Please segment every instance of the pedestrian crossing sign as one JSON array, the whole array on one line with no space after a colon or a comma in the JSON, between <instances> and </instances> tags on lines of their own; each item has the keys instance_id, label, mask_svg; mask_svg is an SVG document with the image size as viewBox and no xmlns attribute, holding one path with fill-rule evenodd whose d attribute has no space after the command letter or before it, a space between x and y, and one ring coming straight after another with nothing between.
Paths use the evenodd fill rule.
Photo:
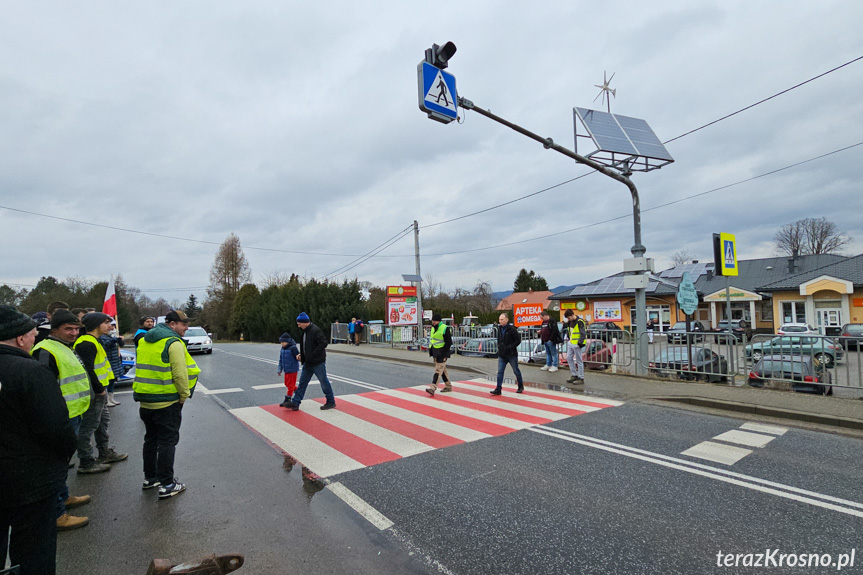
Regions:
<instances>
[{"instance_id":1,"label":"pedestrian crossing sign","mask_svg":"<svg viewBox=\"0 0 863 575\"><path fill-rule=\"evenodd\" d=\"M738 267L735 234L719 233L720 255L720 261L716 263L721 264L721 276L738 276Z\"/></svg>"},{"instance_id":2,"label":"pedestrian crossing sign","mask_svg":"<svg viewBox=\"0 0 863 575\"><path fill-rule=\"evenodd\" d=\"M420 110L427 113L429 118L444 123L448 123L458 118L456 82L454 76L426 62L420 62L418 69L419 106Z\"/></svg>"}]
</instances>

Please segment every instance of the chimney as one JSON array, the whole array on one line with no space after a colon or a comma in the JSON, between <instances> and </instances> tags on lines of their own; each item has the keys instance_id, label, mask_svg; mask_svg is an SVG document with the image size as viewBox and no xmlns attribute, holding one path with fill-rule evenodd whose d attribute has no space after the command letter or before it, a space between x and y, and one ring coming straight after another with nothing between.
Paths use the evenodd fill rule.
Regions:
<instances>
[{"instance_id":1,"label":"chimney","mask_svg":"<svg viewBox=\"0 0 863 575\"><path fill-rule=\"evenodd\" d=\"M799 254L798 249L793 249L791 258L788 258L788 274L794 274L798 265L797 258L798 260Z\"/></svg>"},{"instance_id":2,"label":"chimney","mask_svg":"<svg viewBox=\"0 0 863 575\"><path fill-rule=\"evenodd\" d=\"M699 261L694 259L691 263L694 264L698 264L699 262Z\"/></svg>"}]
</instances>

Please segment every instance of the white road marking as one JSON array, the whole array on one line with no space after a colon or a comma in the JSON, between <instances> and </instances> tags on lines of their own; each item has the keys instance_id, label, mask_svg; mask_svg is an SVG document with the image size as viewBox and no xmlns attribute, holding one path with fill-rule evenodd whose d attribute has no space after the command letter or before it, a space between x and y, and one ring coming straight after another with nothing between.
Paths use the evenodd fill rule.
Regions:
<instances>
[{"instance_id":1,"label":"white road marking","mask_svg":"<svg viewBox=\"0 0 863 575\"><path fill-rule=\"evenodd\" d=\"M405 457L432 450L432 447L410 438L342 412L336 409L328 412L323 412L319 410L311 410L304 412L311 417L323 420L328 423L400 456Z\"/></svg>"},{"instance_id":2,"label":"white road marking","mask_svg":"<svg viewBox=\"0 0 863 575\"><path fill-rule=\"evenodd\" d=\"M749 431L731 430L712 438L715 440L742 445L749 447L763 447L776 438L775 436L748 432Z\"/></svg>"},{"instance_id":3,"label":"white road marking","mask_svg":"<svg viewBox=\"0 0 863 575\"><path fill-rule=\"evenodd\" d=\"M366 519L377 528L382 531L388 529L394 525L394 523L338 481L327 485L327 488Z\"/></svg>"},{"instance_id":4,"label":"white road marking","mask_svg":"<svg viewBox=\"0 0 863 575\"><path fill-rule=\"evenodd\" d=\"M788 430L788 428L760 423L754 422L747 422L740 426L741 429L757 432L767 433L777 435L784 435Z\"/></svg>"},{"instance_id":5,"label":"white road marking","mask_svg":"<svg viewBox=\"0 0 863 575\"><path fill-rule=\"evenodd\" d=\"M682 452L682 455L703 459L727 465L732 465L744 457L752 453L752 450L708 441L704 441Z\"/></svg>"},{"instance_id":6,"label":"white road marking","mask_svg":"<svg viewBox=\"0 0 863 575\"><path fill-rule=\"evenodd\" d=\"M233 409L229 411L258 433L287 453L294 457L305 466L322 476L329 476L344 472L367 467L336 449L293 426L286 423L281 419L263 409L254 406L243 408Z\"/></svg>"},{"instance_id":7,"label":"white road marking","mask_svg":"<svg viewBox=\"0 0 863 575\"><path fill-rule=\"evenodd\" d=\"M460 440L466 442L492 437L490 434L474 430L406 409L381 402L359 395L339 396L339 402L345 402L352 403L401 420L409 422Z\"/></svg>"},{"instance_id":8,"label":"white road marking","mask_svg":"<svg viewBox=\"0 0 863 575\"><path fill-rule=\"evenodd\" d=\"M272 384L260 385L252 386L252 389L257 390L272 389L281 388L285 388L286 386L282 383L278 383L276 384Z\"/></svg>"},{"instance_id":9,"label":"white road marking","mask_svg":"<svg viewBox=\"0 0 863 575\"><path fill-rule=\"evenodd\" d=\"M726 470L607 441L544 426L530 427L530 431L594 448L717 480L819 507L863 518L863 503L848 500Z\"/></svg>"},{"instance_id":10,"label":"white road marking","mask_svg":"<svg viewBox=\"0 0 863 575\"><path fill-rule=\"evenodd\" d=\"M537 404L536 407L542 410L542 406L546 405L587 412L598 411L604 408L585 405L553 399L522 394L514 396L521 402L529 402ZM622 403L611 400L594 398L577 394L557 392L549 390L540 390L544 394L558 395L562 397L588 401L613 406L619 405ZM465 389L488 392L488 387L467 384L463 382L457 382L453 384L456 389ZM461 399L468 399L463 395L456 395ZM543 414L552 413L547 411L542 411ZM526 388L528 394L532 389ZM501 406L498 402L496 405Z\"/></svg>"},{"instance_id":11,"label":"white road marking","mask_svg":"<svg viewBox=\"0 0 863 575\"><path fill-rule=\"evenodd\" d=\"M227 388L223 389L218 389L214 390L206 389L200 389L205 394L212 395L216 394L231 393L241 392L246 391L242 388ZM200 387L199 385L195 387Z\"/></svg>"}]
</instances>

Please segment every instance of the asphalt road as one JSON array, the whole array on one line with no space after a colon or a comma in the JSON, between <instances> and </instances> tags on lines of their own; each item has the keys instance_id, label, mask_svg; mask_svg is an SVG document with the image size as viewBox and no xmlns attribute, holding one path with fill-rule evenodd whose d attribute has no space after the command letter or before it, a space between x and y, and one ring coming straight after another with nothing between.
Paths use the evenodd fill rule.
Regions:
<instances>
[{"instance_id":1,"label":"asphalt road","mask_svg":"<svg viewBox=\"0 0 863 575\"><path fill-rule=\"evenodd\" d=\"M184 410L183 437L177 454L177 473L190 490L172 501L155 501L155 494L140 491L140 442L143 429L129 395L119 395L124 404L114 409L114 443L131 457L104 476L69 476L73 494L94 494L94 503L81 509L91 515L90 527L60 535L60 573L143 573L150 557L187 560L213 552L244 551L248 573L664 573L749 572L756 568L717 567L717 553L756 554L775 549L774 563L781 554L817 553L830 567L807 569L771 566L773 572L836 572L835 563L855 551L855 565L842 572L863 572L863 441L790 427L754 428L742 420L633 402L556 418L543 424L523 423L518 430L417 453L331 475L319 481L303 480L302 463L282 453L293 449L291 442L278 447L283 429L332 414L345 418L353 404L394 396L455 411L479 407L476 417L499 422L514 412L525 421L540 408L561 410L569 399L529 388L526 396L515 396L508 387L500 404L488 403L482 382L460 384L450 396L422 399L403 389L428 383L432 369L331 353L327 363L341 413L319 412L320 386L313 383L298 415L271 407L283 398L277 371L278 345L219 345L211 356L197 356L203 386ZM279 429L240 422L249 414L262 414ZM477 375L453 372L462 381Z\"/></svg>"}]
</instances>

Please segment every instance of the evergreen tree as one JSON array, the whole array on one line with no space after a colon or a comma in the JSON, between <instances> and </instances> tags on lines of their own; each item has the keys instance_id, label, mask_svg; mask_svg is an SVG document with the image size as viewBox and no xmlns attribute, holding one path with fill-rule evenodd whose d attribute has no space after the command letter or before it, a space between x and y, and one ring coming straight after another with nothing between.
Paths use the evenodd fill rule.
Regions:
<instances>
[{"instance_id":1,"label":"evergreen tree","mask_svg":"<svg viewBox=\"0 0 863 575\"><path fill-rule=\"evenodd\" d=\"M543 277L538 275L531 269L529 273L526 269L522 268L519 273L513 285L514 292L526 292L532 289L534 291L548 291L548 286L547 281Z\"/></svg>"}]
</instances>

